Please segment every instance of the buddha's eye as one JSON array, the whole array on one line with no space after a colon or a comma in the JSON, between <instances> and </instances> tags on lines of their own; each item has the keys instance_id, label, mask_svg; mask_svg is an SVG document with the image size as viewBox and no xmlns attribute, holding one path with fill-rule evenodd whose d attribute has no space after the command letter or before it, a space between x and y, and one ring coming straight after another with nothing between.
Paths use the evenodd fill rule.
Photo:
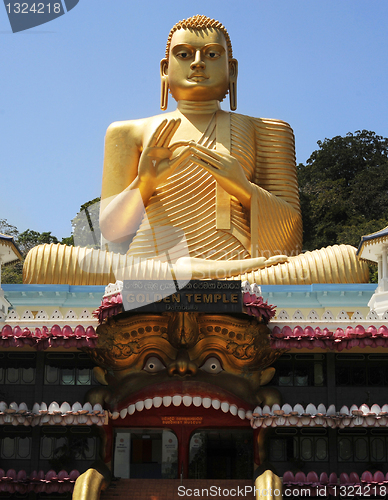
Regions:
<instances>
[{"instance_id":1,"label":"buddha's eye","mask_svg":"<svg viewBox=\"0 0 388 500\"><path fill-rule=\"evenodd\" d=\"M182 51L176 54L177 58L183 59L187 59L188 58L190 54L186 51Z\"/></svg>"},{"instance_id":2,"label":"buddha's eye","mask_svg":"<svg viewBox=\"0 0 388 500\"><path fill-rule=\"evenodd\" d=\"M212 59L216 59L220 57L220 56L219 52L213 50L209 50L207 53L207 57Z\"/></svg>"},{"instance_id":3,"label":"buddha's eye","mask_svg":"<svg viewBox=\"0 0 388 500\"><path fill-rule=\"evenodd\" d=\"M146 361L143 369L148 372L151 373L156 373L166 368L162 361L158 358L154 356L149 358Z\"/></svg>"},{"instance_id":4,"label":"buddha's eye","mask_svg":"<svg viewBox=\"0 0 388 500\"><path fill-rule=\"evenodd\" d=\"M223 371L222 365L218 358L214 357L209 357L201 367L201 369L208 373L217 374Z\"/></svg>"}]
</instances>

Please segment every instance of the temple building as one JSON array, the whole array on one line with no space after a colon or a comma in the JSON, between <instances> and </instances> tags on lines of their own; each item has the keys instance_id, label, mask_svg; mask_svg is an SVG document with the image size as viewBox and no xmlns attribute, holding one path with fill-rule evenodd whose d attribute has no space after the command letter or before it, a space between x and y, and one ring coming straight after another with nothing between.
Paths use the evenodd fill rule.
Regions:
<instances>
[{"instance_id":1,"label":"temple building","mask_svg":"<svg viewBox=\"0 0 388 500\"><path fill-rule=\"evenodd\" d=\"M156 388L152 399L139 395L138 400L118 412L107 411L101 405L88 402L86 395L101 387L90 354L98 349L97 320L92 313L100 306L105 286L31 285L2 285L4 298L11 306L0 314L1 395L0 412L0 498L70 498L75 480L99 458L102 449L101 430L105 428L105 460L111 461L114 480L101 498L118 498L122 484L128 499L130 485L147 478L155 489L155 481L164 481L176 489L178 484L234 484L251 485L256 468L260 466L259 434L265 432L269 454L267 458L295 499L302 487L312 490L319 485L327 487L327 495L335 496L337 486L360 483L375 488L387 483L384 474L388 456L388 400L385 388L388 382L388 311L379 315L367 306L377 289L375 284L318 284L314 285L269 285L261 287L261 295L266 302L277 305L276 315L269 324L271 349L281 351L273 365L276 371L270 385L282 395L282 403L247 409L214 394L213 398L184 393L184 388L177 386L176 395L159 396ZM132 324L127 333L135 340L153 329L163 334L163 326L150 317L149 325L144 328ZM237 322L224 326L225 334L231 338L240 336ZM205 327L209 333L216 327L208 323ZM149 370L157 360L148 359Z\"/></svg>"}]
</instances>

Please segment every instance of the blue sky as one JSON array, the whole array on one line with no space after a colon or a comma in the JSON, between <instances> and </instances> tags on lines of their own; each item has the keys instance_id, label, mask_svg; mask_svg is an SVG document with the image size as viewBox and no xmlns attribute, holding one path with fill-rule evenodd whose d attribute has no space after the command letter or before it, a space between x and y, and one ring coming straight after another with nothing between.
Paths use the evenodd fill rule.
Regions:
<instances>
[{"instance_id":1,"label":"blue sky","mask_svg":"<svg viewBox=\"0 0 388 500\"><path fill-rule=\"evenodd\" d=\"M297 162L304 162L317 147L317 141L362 129L374 130L378 135L388 137L388 2L384 0L256 0L184 2L180 0L135 2L130 0L81 0L74 9L56 20L24 32L13 34L4 8L0 4L0 142L1 182L0 217L22 230L50 231L59 238L71 235L71 221L83 203L100 195L105 130L112 121L144 117L159 113L159 61L164 56L165 44L169 30L177 21L195 14L204 14L220 20L230 32L235 57L239 60L238 96L238 112L248 115L281 119L290 123L296 135Z\"/></svg>"}]
</instances>

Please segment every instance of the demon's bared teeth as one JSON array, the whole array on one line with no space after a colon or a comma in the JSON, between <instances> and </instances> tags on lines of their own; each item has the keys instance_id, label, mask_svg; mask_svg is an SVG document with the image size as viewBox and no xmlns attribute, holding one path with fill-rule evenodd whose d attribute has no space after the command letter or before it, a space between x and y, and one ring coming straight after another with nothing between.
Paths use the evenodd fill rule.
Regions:
<instances>
[{"instance_id":1,"label":"demon's bared teeth","mask_svg":"<svg viewBox=\"0 0 388 500\"><path fill-rule=\"evenodd\" d=\"M163 399L163 404L165 407L169 407L171 404L172 400L171 396L164 396Z\"/></svg>"},{"instance_id":2,"label":"demon's bared teeth","mask_svg":"<svg viewBox=\"0 0 388 500\"><path fill-rule=\"evenodd\" d=\"M173 405L176 406L180 406L182 402L182 396L178 395L174 395L172 399Z\"/></svg>"},{"instance_id":3,"label":"demon's bared teeth","mask_svg":"<svg viewBox=\"0 0 388 500\"><path fill-rule=\"evenodd\" d=\"M198 396L195 396L193 399L193 403L195 407L199 407L202 403L202 398Z\"/></svg>"},{"instance_id":4,"label":"demon's bared teeth","mask_svg":"<svg viewBox=\"0 0 388 500\"><path fill-rule=\"evenodd\" d=\"M187 407L188 407L192 404L193 400L194 399L190 396L186 395L184 396L183 397L183 404Z\"/></svg>"},{"instance_id":5,"label":"demon's bared teeth","mask_svg":"<svg viewBox=\"0 0 388 500\"><path fill-rule=\"evenodd\" d=\"M232 415L235 416L237 415L238 409L236 405L230 405L229 410Z\"/></svg>"},{"instance_id":6,"label":"demon's bared teeth","mask_svg":"<svg viewBox=\"0 0 388 500\"><path fill-rule=\"evenodd\" d=\"M218 399L214 399L213 398L212 403L213 408L217 410L220 409L221 404L219 400Z\"/></svg>"},{"instance_id":7,"label":"demon's bared teeth","mask_svg":"<svg viewBox=\"0 0 388 500\"><path fill-rule=\"evenodd\" d=\"M239 410L238 408L238 415L243 421L245 418L246 414L245 410L240 408Z\"/></svg>"},{"instance_id":8,"label":"demon's bared teeth","mask_svg":"<svg viewBox=\"0 0 388 500\"><path fill-rule=\"evenodd\" d=\"M137 411L142 411L144 408L144 401L139 401L137 402L136 402L135 406Z\"/></svg>"},{"instance_id":9,"label":"demon's bared teeth","mask_svg":"<svg viewBox=\"0 0 388 500\"><path fill-rule=\"evenodd\" d=\"M221 403L221 410L225 413L227 413L229 410L229 403L225 402Z\"/></svg>"},{"instance_id":10,"label":"demon's bared teeth","mask_svg":"<svg viewBox=\"0 0 388 500\"><path fill-rule=\"evenodd\" d=\"M120 417L124 419L128 416L133 415L136 411L140 412L144 409L148 410L152 408L152 407L159 408L163 405L165 407L173 406L178 407L182 404L186 407L193 405L196 407L202 406L207 409L212 408L216 410L220 409L225 413L230 412L233 416L237 416L243 420L246 418L252 420L257 414L261 414L262 409L259 406L252 411L239 408L234 404L230 404L226 401L221 402L219 399L207 397L196 396L175 394L174 396L156 396L152 399L148 398L129 405L127 408L123 408L120 412L114 411L113 413L109 412L109 417L114 420Z\"/></svg>"},{"instance_id":11,"label":"demon's bared teeth","mask_svg":"<svg viewBox=\"0 0 388 500\"><path fill-rule=\"evenodd\" d=\"M257 417L262 415L262 408L259 406L258 406L254 409L253 414L256 418ZM291 410L292 412L292 407Z\"/></svg>"},{"instance_id":12,"label":"demon's bared teeth","mask_svg":"<svg viewBox=\"0 0 388 500\"><path fill-rule=\"evenodd\" d=\"M268 405L264 405L263 409L262 410L262 414L265 416L272 416L271 413L271 409ZM304 413L303 406L302 408L302 409Z\"/></svg>"},{"instance_id":13,"label":"demon's bared teeth","mask_svg":"<svg viewBox=\"0 0 388 500\"><path fill-rule=\"evenodd\" d=\"M155 408L159 408L162 404L163 403L163 399L160 397L154 397L153 400L153 404Z\"/></svg>"},{"instance_id":14,"label":"demon's bared teeth","mask_svg":"<svg viewBox=\"0 0 388 500\"><path fill-rule=\"evenodd\" d=\"M207 397L206 397L202 399L202 404L204 408L210 408L211 404L211 399Z\"/></svg>"}]
</instances>

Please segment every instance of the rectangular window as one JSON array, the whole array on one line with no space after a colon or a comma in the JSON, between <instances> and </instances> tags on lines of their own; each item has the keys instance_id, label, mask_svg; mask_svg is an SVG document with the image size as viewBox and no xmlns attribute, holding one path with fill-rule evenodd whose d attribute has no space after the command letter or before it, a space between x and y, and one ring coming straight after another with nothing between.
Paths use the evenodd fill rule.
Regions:
<instances>
[{"instance_id":1,"label":"rectangular window","mask_svg":"<svg viewBox=\"0 0 388 500\"><path fill-rule=\"evenodd\" d=\"M283 387L303 387L312 386L317 387L326 385L326 370L325 355L321 354L285 354L278 359L274 364L274 368L276 369L275 376L272 384Z\"/></svg>"},{"instance_id":2,"label":"rectangular window","mask_svg":"<svg viewBox=\"0 0 388 500\"><path fill-rule=\"evenodd\" d=\"M359 354L338 354L336 357L336 386L381 387L386 387L388 383L388 356L383 354L371 354L367 355Z\"/></svg>"},{"instance_id":3,"label":"rectangular window","mask_svg":"<svg viewBox=\"0 0 388 500\"><path fill-rule=\"evenodd\" d=\"M1 364L0 375L0 383L14 385L34 385L35 383L36 353L27 353L11 352L3 355L0 359Z\"/></svg>"},{"instance_id":4,"label":"rectangular window","mask_svg":"<svg viewBox=\"0 0 388 500\"><path fill-rule=\"evenodd\" d=\"M42 429L40 444L40 458L46 460L65 460L69 461L82 460L96 460L98 453L98 438L92 430L88 427L50 427Z\"/></svg>"},{"instance_id":5,"label":"rectangular window","mask_svg":"<svg viewBox=\"0 0 388 500\"><path fill-rule=\"evenodd\" d=\"M1 448L0 457L5 460L14 459L31 459L31 449L32 441L31 437L27 436L14 436L10 435L5 437L1 441Z\"/></svg>"},{"instance_id":6,"label":"rectangular window","mask_svg":"<svg viewBox=\"0 0 388 500\"><path fill-rule=\"evenodd\" d=\"M270 461L279 462L289 462L295 459L298 459L304 462L329 462L327 430L322 428L312 429L278 428L277 427L270 441Z\"/></svg>"},{"instance_id":7,"label":"rectangular window","mask_svg":"<svg viewBox=\"0 0 388 500\"><path fill-rule=\"evenodd\" d=\"M94 363L83 353L47 353L45 357L45 372L44 385L62 385L69 386L80 385L84 386L91 385L97 385L98 383L93 376L93 371Z\"/></svg>"},{"instance_id":8,"label":"rectangular window","mask_svg":"<svg viewBox=\"0 0 388 500\"><path fill-rule=\"evenodd\" d=\"M338 430L337 449L338 462L344 462L363 463L367 464L372 463L379 463L383 464L387 463L388 457L388 431L385 429L344 429Z\"/></svg>"}]
</instances>

